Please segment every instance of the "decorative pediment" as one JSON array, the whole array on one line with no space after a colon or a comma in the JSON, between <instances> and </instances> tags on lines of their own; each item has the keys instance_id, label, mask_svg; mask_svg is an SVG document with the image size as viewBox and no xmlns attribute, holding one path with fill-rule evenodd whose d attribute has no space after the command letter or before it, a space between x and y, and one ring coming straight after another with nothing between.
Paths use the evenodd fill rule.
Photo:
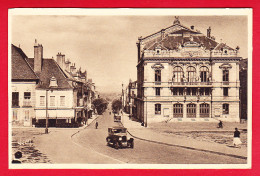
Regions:
<instances>
[{"instance_id":1,"label":"decorative pediment","mask_svg":"<svg viewBox=\"0 0 260 176\"><path fill-rule=\"evenodd\" d=\"M154 65L150 67L156 70L161 70L165 67L161 64L159 62L158 64L154 64Z\"/></svg>"},{"instance_id":2,"label":"decorative pediment","mask_svg":"<svg viewBox=\"0 0 260 176\"><path fill-rule=\"evenodd\" d=\"M225 63L220 66L218 67L223 70L228 70L232 68L231 64L227 63Z\"/></svg>"}]
</instances>

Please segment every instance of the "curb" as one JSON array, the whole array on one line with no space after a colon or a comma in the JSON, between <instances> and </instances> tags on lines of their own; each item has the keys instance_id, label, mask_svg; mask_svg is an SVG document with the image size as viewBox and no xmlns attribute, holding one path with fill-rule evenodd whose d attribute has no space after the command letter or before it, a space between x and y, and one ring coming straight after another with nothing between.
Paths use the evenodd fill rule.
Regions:
<instances>
[{"instance_id":1,"label":"curb","mask_svg":"<svg viewBox=\"0 0 260 176\"><path fill-rule=\"evenodd\" d=\"M196 151L200 151L210 153L221 155L237 158L242 159L247 159L247 157L238 155L230 154L228 154L220 152L208 150L195 148L194 147L182 146L184 145L171 144L163 142L156 141L154 140L150 140L138 137L132 134L127 130L127 131L129 134L131 136L135 138L143 141L155 143L164 145L177 147L182 148L183 148ZM122 126L125 126L122 123L121 121Z\"/></svg>"},{"instance_id":2,"label":"curb","mask_svg":"<svg viewBox=\"0 0 260 176\"><path fill-rule=\"evenodd\" d=\"M83 127L76 132L71 135L71 140L72 138L72 137L78 133L82 130L85 129L93 123L94 123L95 120L99 118L99 116L95 116L97 117L93 119L92 122L91 122L87 125L84 127Z\"/></svg>"}]
</instances>

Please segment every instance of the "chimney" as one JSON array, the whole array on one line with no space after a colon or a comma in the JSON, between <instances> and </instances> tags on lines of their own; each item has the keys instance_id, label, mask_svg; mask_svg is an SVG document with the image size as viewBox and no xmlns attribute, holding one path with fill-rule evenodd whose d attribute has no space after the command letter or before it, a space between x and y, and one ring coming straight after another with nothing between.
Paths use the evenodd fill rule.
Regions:
<instances>
[{"instance_id":1,"label":"chimney","mask_svg":"<svg viewBox=\"0 0 260 176\"><path fill-rule=\"evenodd\" d=\"M210 38L211 38L211 28L210 26L207 30L207 37Z\"/></svg>"},{"instance_id":2,"label":"chimney","mask_svg":"<svg viewBox=\"0 0 260 176\"><path fill-rule=\"evenodd\" d=\"M34 70L36 73L40 73L42 69L43 55L43 48L41 44L38 44L36 39L35 38L34 51Z\"/></svg>"},{"instance_id":3,"label":"chimney","mask_svg":"<svg viewBox=\"0 0 260 176\"><path fill-rule=\"evenodd\" d=\"M64 55L60 53L58 53L57 56L57 62L60 67L64 70L65 68L65 55Z\"/></svg>"},{"instance_id":4,"label":"chimney","mask_svg":"<svg viewBox=\"0 0 260 176\"><path fill-rule=\"evenodd\" d=\"M165 29L162 29L161 32L161 39L162 41L165 37Z\"/></svg>"},{"instance_id":5,"label":"chimney","mask_svg":"<svg viewBox=\"0 0 260 176\"><path fill-rule=\"evenodd\" d=\"M66 69L69 73L70 71L70 65L71 63L68 59L65 63L65 71Z\"/></svg>"},{"instance_id":6,"label":"chimney","mask_svg":"<svg viewBox=\"0 0 260 176\"><path fill-rule=\"evenodd\" d=\"M194 26L193 24L190 28L193 30L194 30Z\"/></svg>"}]
</instances>

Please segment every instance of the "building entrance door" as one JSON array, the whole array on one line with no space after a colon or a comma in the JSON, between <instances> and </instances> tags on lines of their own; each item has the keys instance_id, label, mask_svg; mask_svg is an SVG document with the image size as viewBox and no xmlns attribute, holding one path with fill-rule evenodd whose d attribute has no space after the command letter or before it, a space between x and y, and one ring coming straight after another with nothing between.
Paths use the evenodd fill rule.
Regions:
<instances>
[{"instance_id":1,"label":"building entrance door","mask_svg":"<svg viewBox=\"0 0 260 176\"><path fill-rule=\"evenodd\" d=\"M187 118L196 118L196 104L188 104L187 107Z\"/></svg>"}]
</instances>

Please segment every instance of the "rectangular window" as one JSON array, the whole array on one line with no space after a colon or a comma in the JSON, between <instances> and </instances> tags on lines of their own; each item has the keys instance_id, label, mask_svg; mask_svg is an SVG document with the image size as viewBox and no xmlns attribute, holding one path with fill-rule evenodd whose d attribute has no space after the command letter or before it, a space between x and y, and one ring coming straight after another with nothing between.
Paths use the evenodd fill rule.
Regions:
<instances>
[{"instance_id":1,"label":"rectangular window","mask_svg":"<svg viewBox=\"0 0 260 176\"><path fill-rule=\"evenodd\" d=\"M45 96L40 96L40 106L45 106Z\"/></svg>"},{"instance_id":2,"label":"rectangular window","mask_svg":"<svg viewBox=\"0 0 260 176\"><path fill-rule=\"evenodd\" d=\"M23 106L27 107L31 106L31 92L24 92L24 97Z\"/></svg>"},{"instance_id":3,"label":"rectangular window","mask_svg":"<svg viewBox=\"0 0 260 176\"><path fill-rule=\"evenodd\" d=\"M210 88L205 88L205 95L209 95L210 93Z\"/></svg>"},{"instance_id":4,"label":"rectangular window","mask_svg":"<svg viewBox=\"0 0 260 176\"><path fill-rule=\"evenodd\" d=\"M177 88L172 88L173 95L178 95Z\"/></svg>"},{"instance_id":5,"label":"rectangular window","mask_svg":"<svg viewBox=\"0 0 260 176\"><path fill-rule=\"evenodd\" d=\"M65 96L60 96L60 106L65 106Z\"/></svg>"},{"instance_id":6,"label":"rectangular window","mask_svg":"<svg viewBox=\"0 0 260 176\"><path fill-rule=\"evenodd\" d=\"M50 106L55 106L55 96L50 96Z\"/></svg>"},{"instance_id":7,"label":"rectangular window","mask_svg":"<svg viewBox=\"0 0 260 176\"><path fill-rule=\"evenodd\" d=\"M12 106L14 107L18 107L19 105L19 92L12 92Z\"/></svg>"},{"instance_id":8,"label":"rectangular window","mask_svg":"<svg viewBox=\"0 0 260 176\"><path fill-rule=\"evenodd\" d=\"M229 104L223 104L223 114L229 114Z\"/></svg>"},{"instance_id":9,"label":"rectangular window","mask_svg":"<svg viewBox=\"0 0 260 176\"><path fill-rule=\"evenodd\" d=\"M229 70L223 70L223 80L224 82L228 82L229 80Z\"/></svg>"},{"instance_id":10,"label":"rectangular window","mask_svg":"<svg viewBox=\"0 0 260 176\"><path fill-rule=\"evenodd\" d=\"M162 88L157 88L159 87L155 88L156 92L156 96L160 96L160 89Z\"/></svg>"},{"instance_id":11,"label":"rectangular window","mask_svg":"<svg viewBox=\"0 0 260 176\"><path fill-rule=\"evenodd\" d=\"M192 88L192 96L196 96L196 88Z\"/></svg>"},{"instance_id":12,"label":"rectangular window","mask_svg":"<svg viewBox=\"0 0 260 176\"><path fill-rule=\"evenodd\" d=\"M24 92L24 99L31 99L31 92Z\"/></svg>"},{"instance_id":13,"label":"rectangular window","mask_svg":"<svg viewBox=\"0 0 260 176\"><path fill-rule=\"evenodd\" d=\"M228 87L224 87L223 90L223 96L228 96Z\"/></svg>"},{"instance_id":14,"label":"rectangular window","mask_svg":"<svg viewBox=\"0 0 260 176\"><path fill-rule=\"evenodd\" d=\"M191 88L187 88L186 91L186 95L191 95Z\"/></svg>"},{"instance_id":15,"label":"rectangular window","mask_svg":"<svg viewBox=\"0 0 260 176\"><path fill-rule=\"evenodd\" d=\"M155 114L161 114L161 104L155 104Z\"/></svg>"},{"instance_id":16,"label":"rectangular window","mask_svg":"<svg viewBox=\"0 0 260 176\"><path fill-rule=\"evenodd\" d=\"M179 92L178 90L179 94L179 95L183 95L183 88L178 88Z\"/></svg>"},{"instance_id":17,"label":"rectangular window","mask_svg":"<svg viewBox=\"0 0 260 176\"><path fill-rule=\"evenodd\" d=\"M155 70L155 82L161 82L161 70Z\"/></svg>"}]
</instances>

